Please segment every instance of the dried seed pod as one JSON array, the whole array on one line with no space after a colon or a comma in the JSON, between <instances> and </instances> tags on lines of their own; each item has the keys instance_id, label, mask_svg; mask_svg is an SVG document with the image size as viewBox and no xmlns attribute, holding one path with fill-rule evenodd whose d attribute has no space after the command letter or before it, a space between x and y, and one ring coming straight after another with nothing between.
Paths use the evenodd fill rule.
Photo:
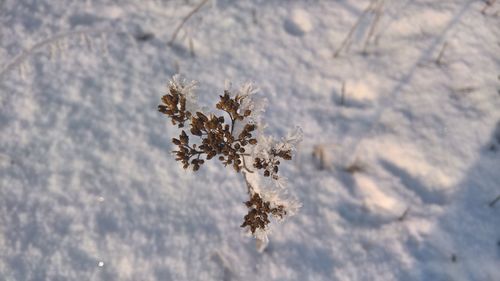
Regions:
<instances>
[{"instance_id":1,"label":"dried seed pod","mask_svg":"<svg viewBox=\"0 0 500 281\"><path fill-rule=\"evenodd\" d=\"M200 136L202 135L202 132L199 128L193 127L190 131L193 135Z\"/></svg>"},{"instance_id":2,"label":"dried seed pod","mask_svg":"<svg viewBox=\"0 0 500 281\"><path fill-rule=\"evenodd\" d=\"M189 137L187 135L184 130L181 133L180 137L178 138L180 138L180 142L185 145L187 145L189 141Z\"/></svg>"}]
</instances>

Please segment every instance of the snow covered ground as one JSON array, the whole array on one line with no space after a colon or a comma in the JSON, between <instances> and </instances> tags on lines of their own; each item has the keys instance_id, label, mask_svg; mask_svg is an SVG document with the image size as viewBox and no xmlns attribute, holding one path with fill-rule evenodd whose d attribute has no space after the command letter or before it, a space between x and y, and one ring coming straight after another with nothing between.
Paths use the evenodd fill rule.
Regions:
<instances>
[{"instance_id":1,"label":"snow covered ground","mask_svg":"<svg viewBox=\"0 0 500 281\"><path fill-rule=\"evenodd\" d=\"M317 1L244 1L210 0L188 20L169 47L174 29L199 1L107 0L4 0L0 2L0 280L500 280L500 203L493 202L500 192L500 4L476 0L396 0L374 1L359 0ZM225 78L236 84L253 80L269 102L266 118L269 132L280 137L297 124L303 128L304 140L294 161L282 165L292 190L304 205L298 214L283 224L274 224L269 248L261 255L239 226L246 211L243 201L247 200L241 176L215 162L204 165L197 173L185 172L170 153L177 130L156 109L169 78L176 72L200 82L201 101L211 106L223 89Z\"/></svg>"}]
</instances>

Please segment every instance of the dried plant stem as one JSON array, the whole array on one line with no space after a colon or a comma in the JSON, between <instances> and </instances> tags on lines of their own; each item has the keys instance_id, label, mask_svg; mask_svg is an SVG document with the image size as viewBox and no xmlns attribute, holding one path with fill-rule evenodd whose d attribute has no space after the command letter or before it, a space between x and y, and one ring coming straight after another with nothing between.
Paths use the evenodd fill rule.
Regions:
<instances>
[{"instance_id":1,"label":"dried plant stem","mask_svg":"<svg viewBox=\"0 0 500 281\"><path fill-rule=\"evenodd\" d=\"M398 216L398 221L402 221L405 220L405 219L409 212L410 208L411 207L407 207L403 213L399 218Z\"/></svg>"},{"instance_id":2,"label":"dried plant stem","mask_svg":"<svg viewBox=\"0 0 500 281\"><path fill-rule=\"evenodd\" d=\"M246 172L251 173L255 173L247 167L245 159L245 155L242 155L241 160L242 158L242 166L245 171L246 169Z\"/></svg>"},{"instance_id":3,"label":"dried plant stem","mask_svg":"<svg viewBox=\"0 0 500 281\"><path fill-rule=\"evenodd\" d=\"M193 37L189 37L189 45L190 55L193 57L195 57L194 44L192 38Z\"/></svg>"},{"instance_id":4,"label":"dried plant stem","mask_svg":"<svg viewBox=\"0 0 500 281\"><path fill-rule=\"evenodd\" d=\"M319 160L319 168L320 170L324 170L326 167L326 162L324 153L324 149L325 149L323 145L319 144L320 145L315 145L313 149L313 157Z\"/></svg>"},{"instance_id":5,"label":"dried plant stem","mask_svg":"<svg viewBox=\"0 0 500 281\"><path fill-rule=\"evenodd\" d=\"M180 30L187 21L197 12L209 1L207 0L202 0L198 5L194 7L194 9L189 12L182 20L176 28L171 38L168 43L168 45L171 45L175 40Z\"/></svg>"},{"instance_id":6,"label":"dried plant stem","mask_svg":"<svg viewBox=\"0 0 500 281\"><path fill-rule=\"evenodd\" d=\"M372 10L374 3L374 1L373 0L363 12L357 20L355 24L354 24L345 38L338 49L335 52L333 56L334 58L338 57L338 56L340 53L347 45L349 43L354 32L360 24L362 20L368 12Z\"/></svg>"},{"instance_id":7,"label":"dried plant stem","mask_svg":"<svg viewBox=\"0 0 500 281\"><path fill-rule=\"evenodd\" d=\"M252 186L248 180L247 175L245 171L243 171L242 174L246 184L247 188L247 192L250 196L251 197L255 192L254 188Z\"/></svg>"},{"instance_id":8,"label":"dried plant stem","mask_svg":"<svg viewBox=\"0 0 500 281\"><path fill-rule=\"evenodd\" d=\"M489 203L489 206L493 208L495 204L499 201L500 201L500 195L498 195L494 200Z\"/></svg>"},{"instance_id":9,"label":"dried plant stem","mask_svg":"<svg viewBox=\"0 0 500 281\"><path fill-rule=\"evenodd\" d=\"M340 105L343 106L345 105L345 101L346 87L346 83L344 80L342 83L341 92L341 96Z\"/></svg>"},{"instance_id":10,"label":"dried plant stem","mask_svg":"<svg viewBox=\"0 0 500 281\"><path fill-rule=\"evenodd\" d=\"M382 9L384 4L384 0L381 0L378 4L375 11L376 13L375 18L372 23L367 37L364 44L363 53L366 53L367 51L368 45L370 40L373 36L375 32L377 26L379 22L382 15Z\"/></svg>"},{"instance_id":11,"label":"dried plant stem","mask_svg":"<svg viewBox=\"0 0 500 281\"><path fill-rule=\"evenodd\" d=\"M442 59L445 51L448 45L448 44L449 43L445 42L442 47L435 62L436 62L437 65L441 65L443 64Z\"/></svg>"}]
</instances>

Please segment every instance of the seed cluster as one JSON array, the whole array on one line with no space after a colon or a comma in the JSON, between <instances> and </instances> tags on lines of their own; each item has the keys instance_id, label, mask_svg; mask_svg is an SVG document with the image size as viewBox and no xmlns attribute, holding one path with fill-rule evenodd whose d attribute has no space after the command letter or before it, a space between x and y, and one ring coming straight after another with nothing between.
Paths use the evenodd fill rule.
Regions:
<instances>
[{"instance_id":1,"label":"seed cluster","mask_svg":"<svg viewBox=\"0 0 500 281\"><path fill-rule=\"evenodd\" d=\"M264 229L270 223L269 216L271 215L275 217L283 218L287 214L283 205L279 205L275 207L271 208L271 203L262 199L258 193L254 193L250 200L245 202L245 204L249 209L248 214L244 216L244 221L241 227L249 227L251 232L254 234L257 229Z\"/></svg>"},{"instance_id":2,"label":"seed cluster","mask_svg":"<svg viewBox=\"0 0 500 281\"><path fill-rule=\"evenodd\" d=\"M277 158L281 158L285 160L292 160L292 153L290 149L280 149L272 148L269 152L270 157L267 159L256 157L254 160L253 166L258 169L264 169L264 176L268 177L272 177L274 179L279 179L277 174L279 169L280 162Z\"/></svg>"},{"instance_id":3,"label":"seed cluster","mask_svg":"<svg viewBox=\"0 0 500 281\"><path fill-rule=\"evenodd\" d=\"M227 113L229 120L214 114L207 114L198 111L194 113L186 109L187 98L183 93L183 86L172 83L168 89L168 93L162 97L158 110L169 117L173 124L180 128L189 127L184 129L178 137L172 139L173 144L177 146L177 150L172 151L176 156L176 160L182 162L184 170L190 167L196 172L206 161L216 157L226 166L230 165L237 173L244 169L251 173L245 163L245 156L251 156L247 150L258 142L254 135L257 125L247 122L239 133L235 134L234 130L236 122L243 120L251 115L252 111L248 109L242 110L241 105L246 96L237 95L231 98L230 92L226 90L216 105L216 108ZM250 200L245 203L249 210L241 227L248 227L254 235L257 229L265 229L270 222L269 215L281 218L287 214L282 204L271 208L271 203L263 200L258 192L249 188ZM271 148L267 153L270 157L258 157L253 159L253 168L264 170L264 176L276 179L280 162L278 158L289 160L293 157L290 149L276 148ZM197 144L191 141L187 132L198 139Z\"/></svg>"},{"instance_id":4,"label":"seed cluster","mask_svg":"<svg viewBox=\"0 0 500 281\"><path fill-rule=\"evenodd\" d=\"M224 90L224 95L220 96L220 101L216 104L216 108L225 111L230 115L233 122L237 120L242 120L246 117L247 117L251 114L251 110L244 110L246 111L241 114L239 113L239 109L242 101L244 97L242 97L237 95L234 99L230 97L230 93L228 90Z\"/></svg>"},{"instance_id":5,"label":"seed cluster","mask_svg":"<svg viewBox=\"0 0 500 281\"><path fill-rule=\"evenodd\" d=\"M186 110L186 97L173 85L169 85L169 94L163 96L161 100L162 100L163 104L158 106L158 110L162 113L168 115L171 119L173 125L178 125L179 129L180 128L184 127L184 122L188 120L191 116L191 112Z\"/></svg>"},{"instance_id":6,"label":"seed cluster","mask_svg":"<svg viewBox=\"0 0 500 281\"><path fill-rule=\"evenodd\" d=\"M240 111L241 102L244 98L238 95L232 98L227 90L215 106L219 109L226 112L229 116L230 124L227 124L224 117L211 114L208 116L201 112L192 113L186 109L186 97L175 87L170 85L168 94L162 97L163 104L158 106L158 110L171 118L173 124L182 129L185 125L186 121L190 121L190 133L200 138L202 143L198 146L195 144L190 145L190 140L186 132L183 129L178 138L173 138L172 142L179 147L177 150L173 151L176 155L176 160L181 162L186 170L190 165L194 171L198 170L202 164L218 155L218 159L226 166L231 165L235 171L240 172L244 165L244 160L243 156L248 155L244 146L251 145L256 145L257 141L252 134L256 129L256 124L246 124L240 133L236 137L233 133L235 122L243 120L251 114L251 110L245 110L242 114ZM205 160L201 159L204 154Z\"/></svg>"}]
</instances>

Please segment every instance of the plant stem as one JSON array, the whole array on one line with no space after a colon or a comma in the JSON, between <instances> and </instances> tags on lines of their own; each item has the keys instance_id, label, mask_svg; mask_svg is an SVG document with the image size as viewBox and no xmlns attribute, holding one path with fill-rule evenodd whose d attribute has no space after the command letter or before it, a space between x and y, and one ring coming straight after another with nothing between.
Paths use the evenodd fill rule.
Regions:
<instances>
[{"instance_id":1,"label":"plant stem","mask_svg":"<svg viewBox=\"0 0 500 281\"><path fill-rule=\"evenodd\" d=\"M246 172L243 171L242 174L244 179L247 186L247 191L250 196L251 197L254 193L255 192L254 189L248 180L246 173Z\"/></svg>"},{"instance_id":2,"label":"plant stem","mask_svg":"<svg viewBox=\"0 0 500 281\"><path fill-rule=\"evenodd\" d=\"M173 43L177 36L180 30L183 26L189 19L192 16L199 10L201 9L201 7L209 0L202 0L199 4L184 17L180 23L176 28L169 42L168 41L168 45L170 45Z\"/></svg>"},{"instance_id":3,"label":"plant stem","mask_svg":"<svg viewBox=\"0 0 500 281\"><path fill-rule=\"evenodd\" d=\"M241 157L243 165L243 168L249 173L254 173L253 171L249 169L246 165L245 158L246 157L242 155Z\"/></svg>"}]
</instances>

